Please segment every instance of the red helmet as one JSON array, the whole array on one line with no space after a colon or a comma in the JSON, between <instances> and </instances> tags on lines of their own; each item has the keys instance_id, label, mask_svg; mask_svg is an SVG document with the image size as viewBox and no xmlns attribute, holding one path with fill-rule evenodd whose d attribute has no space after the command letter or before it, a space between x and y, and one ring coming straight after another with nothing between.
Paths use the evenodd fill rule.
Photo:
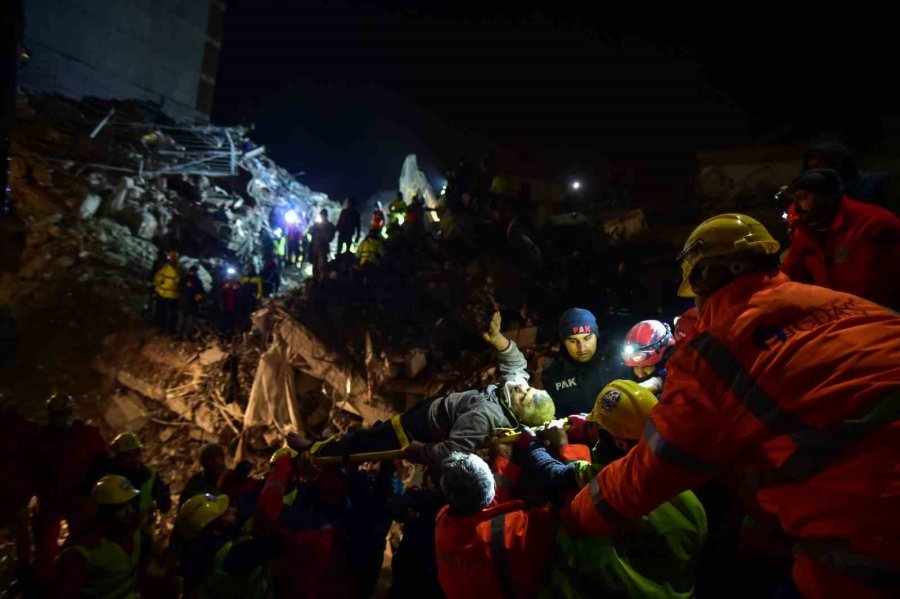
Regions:
<instances>
[{"instance_id":1,"label":"red helmet","mask_svg":"<svg viewBox=\"0 0 900 599\"><path fill-rule=\"evenodd\" d=\"M648 365L654 365L662 361L665 356L666 349L674 345L675 340L668 325L656 320L645 320L635 325L626 335L623 356L626 365L632 367Z\"/></svg>"},{"instance_id":2,"label":"red helmet","mask_svg":"<svg viewBox=\"0 0 900 599\"><path fill-rule=\"evenodd\" d=\"M698 311L696 307L692 307L686 311L680 316L675 319L674 323L675 327L674 332L674 336L677 343L689 335L697 326L699 319Z\"/></svg>"}]
</instances>

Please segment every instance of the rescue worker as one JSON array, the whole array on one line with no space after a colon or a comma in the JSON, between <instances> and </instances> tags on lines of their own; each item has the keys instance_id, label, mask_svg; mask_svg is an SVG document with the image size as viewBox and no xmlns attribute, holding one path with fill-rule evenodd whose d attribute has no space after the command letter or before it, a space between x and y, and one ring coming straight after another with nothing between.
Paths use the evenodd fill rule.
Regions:
<instances>
[{"instance_id":1,"label":"rescue worker","mask_svg":"<svg viewBox=\"0 0 900 599\"><path fill-rule=\"evenodd\" d=\"M357 251L358 265L361 267L372 266L376 266L380 263L384 253L384 243L379 230L370 227L367 237L358 246Z\"/></svg>"},{"instance_id":2,"label":"rescue worker","mask_svg":"<svg viewBox=\"0 0 900 599\"><path fill-rule=\"evenodd\" d=\"M21 416L14 402L0 394L0 525L7 527L11 538L15 541L17 574L20 581L27 573L31 555L31 544L28 513L28 505L34 494L34 487L31 464L31 445L38 432L38 426Z\"/></svg>"},{"instance_id":3,"label":"rescue worker","mask_svg":"<svg viewBox=\"0 0 900 599\"><path fill-rule=\"evenodd\" d=\"M896 597L900 562L900 475L896 467L900 443L900 316L872 302L850 294L794 282L778 272L778 243L757 220L741 214L722 214L700 224L688 238L679 259L684 277L678 295L695 298L701 321L668 363L668 375L661 401L654 408L638 445L620 460L609 465L572 501L567 520L571 531L601 535L613 533L619 522L643 516L666 500L724 470L736 469L755 482L755 499L764 510L777 518L786 533L797 539L792 580L802 597Z\"/></svg>"},{"instance_id":4,"label":"rescue worker","mask_svg":"<svg viewBox=\"0 0 900 599\"><path fill-rule=\"evenodd\" d=\"M287 262L293 265L299 265L302 260L302 252L301 248L304 235L303 230L299 222L287 223Z\"/></svg>"},{"instance_id":5,"label":"rescue worker","mask_svg":"<svg viewBox=\"0 0 900 599\"><path fill-rule=\"evenodd\" d=\"M216 443L207 443L200 448L199 459L203 471L192 475L187 482L179 498L179 508L189 499L194 496L204 494L217 495L219 491L219 481L226 470L226 454L224 448Z\"/></svg>"},{"instance_id":6,"label":"rescue worker","mask_svg":"<svg viewBox=\"0 0 900 599\"><path fill-rule=\"evenodd\" d=\"M321 281L325 275L325 267L328 261L330 250L330 245L335 236L336 226L328 221L328 210L322 209L319 214L319 218L315 224L311 227L310 233L311 237L310 248L310 254L313 265L313 275L315 281Z\"/></svg>"},{"instance_id":7,"label":"rescue worker","mask_svg":"<svg viewBox=\"0 0 900 599\"><path fill-rule=\"evenodd\" d=\"M407 209L407 205L404 199L402 191L398 191L395 198L390 203L388 206L388 211L391 223L399 226L404 222Z\"/></svg>"},{"instance_id":8,"label":"rescue worker","mask_svg":"<svg viewBox=\"0 0 900 599\"><path fill-rule=\"evenodd\" d=\"M635 379L652 392L657 395L662 392L666 374L665 365L674 350L675 339L668 324L655 320L644 320L632 327L625 337L622 357L626 366L632 368Z\"/></svg>"},{"instance_id":9,"label":"rescue worker","mask_svg":"<svg viewBox=\"0 0 900 599\"><path fill-rule=\"evenodd\" d=\"M346 595L338 591L346 581L346 572L339 579L335 579L336 553L335 529L318 513L300 501L298 453L289 447L282 447L274 452L270 460L270 471L260 492L252 529L255 534L274 538L281 567L272 566L272 572L278 596L300 599L340 597ZM377 572L383 560L384 535L381 535L379 557ZM376 502L375 510L380 510L380 504ZM361 573L357 570L353 570L358 578Z\"/></svg>"},{"instance_id":10,"label":"rescue worker","mask_svg":"<svg viewBox=\"0 0 900 599\"><path fill-rule=\"evenodd\" d=\"M137 587L141 550L138 505L140 493L124 476L108 475L98 481L91 492L91 502L96 509L90 527L85 531L70 538L61 554L56 596L60 599L75 599L81 597L89 597L93 599L138 599L140 595Z\"/></svg>"},{"instance_id":11,"label":"rescue worker","mask_svg":"<svg viewBox=\"0 0 900 599\"><path fill-rule=\"evenodd\" d=\"M35 568L37 575L45 580L49 580L54 572L62 521L66 520L70 533L82 531L86 524L90 506L89 495L93 482L99 479L107 457L106 444L98 428L74 419L75 400L70 396L56 393L47 402L48 423L40 428L33 446L34 477L38 506L33 522L35 553Z\"/></svg>"},{"instance_id":12,"label":"rescue worker","mask_svg":"<svg viewBox=\"0 0 900 599\"><path fill-rule=\"evenodd\" d=\"M494 479L486 463L475 454L452 452L442 464L441 488L449 503L437 515L435 533L435 549L439 581L447 599L470 599L477 597L533 598L538 596L547 560L553 548L553 539L557 526L556 518L548 508L527 508L523 501L515 500L496 504Z\"/></svg>"},{"instance_id":13,"label":"rescue worker","mask_svg":"<svg viewBox=\"0 0 900 599\"><path fill-rule=\"evenodd\" d=\"M287 250L287 240L284 235L283 231L280 227L276 227L273 232L273 252L276 268L274 273L273 288L273 294L277 294L280 288L285 267Z\"/></svg>"},{"instance_id":14,"label":"rescue worker","mask_svg":"<svg viewBox=\"0 0 900 599\"><path fill-rule=\"evenodd\" d=\"M849 198L862 202L878 204L883 207L887 207L891 199L890 180L886 173L861 171L859 167L854 160L849 149L842 144L834 142L825 142L811 147L804 157L803 166L804 172L815 169L831 169L837 172L840 177L842 187Z\"/></svg>"},{"instance_id":15,"label":"rescue worker","mask_svg":"<svg viewBox=\"0 0 900 599\"><path fill-rule=\"evenodd\" d=\"M546 597L586 598L596 596L656 598L681 598L693 596L696 565L707 536L707 520L702 504L692 492L684 491L648 514L624 524L619 534L603 536L568 536L562 529L557 536L558 552L553 556L549 582L542 593ZM611 382L602 390L588 419L611 433L619 447L626 453L635 446L658 399L648 390L630 379ZM605 464L578 460L565 464L551 458L541 441L532 436L530 441L520 437L517 448L527 442L526 472L538 470L542 485L560 497L569 497L593 480ZM557 446L568 443L560 420L541 433Z\"/></svg>"},{"instance_id":16,"label":"rescue worker","mask_svg":"<svg viewBox=\"0 0 900 599\"><path fill-rule=\"evenodd\" d=\"M257 272L254 264L249 264L245 274L239 278L240 285L240 289L238 297L238 308L237 312L238 330L243 331L250 327L250 315L256 311L263 296L263 286L262 279Z\"/></svg>"},{"instance_id":17,"label":"rescue worker","mask_svg":"<svg viewBox=\"0 0 900 599\"><path fill-rule=\"evenodd\" d=\"M187 275L180 280L179 287L178 310L177 339L192 339L196 328L196 319L200 305L205 294L205 290L198 274L198 268L195 264L188 269Z\"/></svg>"},{"instance_id":18,"label":"rescue worker","mask_svg":"<svg viewBox=\"0 0 900 599\"><path fill-rule=\"evenodd\" d=\"M153 517L154 509L163 514L168 512L172 504L169 487L159 475L155 468L145 465L142 460L142 453L143 445L138 437L132 433L121 433L110 444L109 452L111 456L110 465L110 473L126 477L132 485L140 491L141 495L138 505L141 521L146 522Z\"/></svg>"},{"instance_id":19,"label":"rescue worker","mask_svg":"<svg viewBox=\"0 0 900 599\"><path fill-rule=\"evenodd\" d=\"M528 386L527 362L515 343L500 333L501 317L498 311L493 316L488 330L482 337L498 352L499 368L503 383L478 390L468 390L422 401L399 416L397 420L379 423L370 428L353 431L340 439L317 444L312 451L318 456L338 456L395 450L402 446L401 433L410 440L403 453L405 460L437 467L453 452L474 452L485 441L498 432L516 430L520 424L538 426L551 419L554 412L553 402L547 392ZM298 451L307 450L312 443L292 432L287 442Z\"/></svg>"},{"instance_id":20,"label":"rescue worker","mask_svg":"<svg viewBox=\"0 0 900 599\"><path fill-rule=\"evenodd\" d=\"M230 267L226 269L225 276L220 288L219 298L220 318L220 333L224 339L230 339L234 334L238 319L241 286L238 280L236 270Z\"/></svg>"},{"instance_id":21,"label":"rescue worker","mask_svg":"<svg viewBox=\"0 0 900 599\"><path fill-rule=\"evenodd\" d=\"M692 307L687 310L681 315L674 319L674 335L676 344L691 334L696 327L699 320L699 315L696 307Z\"/></svg>"},{"instance_id":22,"label":"rescue worker","mask_svg":"<svg viewBox=\"0 0 900 599\"><path fill-rule=\"evenodd\" d=\"M203 494L192 497L180 508L175 525L176 534L186 542L181 561L181 573L184 580L186 595L200 599L262 599L274 597L272 582L267 563L274 555L273 545L270 541L257 539L240 533L236 508L230 506L228 496Z\"/></svg>"},{"instance_id":23,"label":"rescue worker","mask_svg":"<svg viewBox=\"0 0 900 599\"><path fill-rule=\"evenodd\" d=\"M361 218L356 206L356 199L351 197L346 200L345 208L341 212L339 216L336 228L338 237L337 241L338 247L338 254L343 254L351 251L353 243L358 243L361 230Z\"/></svg>"},{"instance_id":24,"label":"rescue worker","mask_svg":"<svg viewBox=\"0 0 900 599\"><path fill-rule=\"evenodd\" d=\"M156 322L158 329L164 333L175 333L179 294L179 284L181 276L177 263L178 252L169 252L165 263L156 271L153 281L155 294Z\"/></svg>"},{"instance_id":25,"label":"rescue worker","mask_svg":"<svg viewBox=\"0 0 900 599\"><path fill-rule=\"evenodd\" d=\"M543 387L550 393L557 408L557 415L561 417L576 414L589 412L599 391L610 381L628 376L628 371L619 358L618 353L601 347L598 352L599 331L596 319L590 311L580 308L571 308L561 315L558 322L558 330L562 351L544 370L542 376Z\"/></svg>"},{"instance_id":26,"label":"rescue worker","mask_svg":"<svg viewBox=\"0 0 900 599\"><path fill-rule=\"evenodd\" d=\"M900 260L900 218L883 208L854 200L842 195L841 182L837 173L829 169L815 169L809 171L792 183L794 206L799 219L790 250L781 267L782 271L795 282L810 283L853 294L894 309L900 308L900 277L887 275L895 271Z\"/></svg>"},{"instance_id":27,"label":"rescue worker","mask_svg":"<svg viewBox=\"0 0 900 599\"><path fill-rule=\"evenodd\" d=\"M374 229L381 237L385 237L384 230L386 222L386 218L380 201L376 201L376 206L373 212L370 226L370 230Z\"/></svg>"}]
</instances>

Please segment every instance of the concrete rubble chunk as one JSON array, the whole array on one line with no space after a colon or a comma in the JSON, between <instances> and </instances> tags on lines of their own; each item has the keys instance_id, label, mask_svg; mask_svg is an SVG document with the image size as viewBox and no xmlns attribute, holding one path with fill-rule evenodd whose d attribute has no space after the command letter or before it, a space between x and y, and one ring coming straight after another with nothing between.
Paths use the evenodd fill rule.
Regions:
<instances>
[{"instance_id":1,"label":"concrete rubble chunk","mask_svg":"<svg viewBox=\"0 0 900 599\"><path fill-rule=\"evenodd\" d=\"M109 406L104 414L104 420L115 432L136 432L142 429L147 423L147 409L143 402L133 393L113 395Z\"/></svg>"},{"instance_id":2,"label":"concrete rubble chunk","mask_svg":"<svg viewBox=\"0 0 900 599\"><path fill-rule=\"evenodd\" d=\"M80 218L85 219L92 217L96 214L102 203L102 199L98 194L90 192L86 194L79 209L79 214Z\"/></svg>"},{"instance_id":3,"label":"concrete rubble chunk","mask_svg":"<svg viewBox=\"0 0 900 599\"><path fill-rule=\"evenodd\" d=\"M166 391L158 385L151 383L132 373L125 370L119 370L116 376L116 380L121 384L145 397L159 401L166 401Z\"/></svg>"},{"instance_id":4,"label":"concrete rubble chunk","mask_svg":"<svg viewBox=\"0 0 900 599\"><path fill-rule=\"evenodd\" d=\"M208 366L215 364L225 359L228 355L226 352L222 351L219 347L214 345L201 353L198 358L201 365Z\"/></svg>"}]
</instances>

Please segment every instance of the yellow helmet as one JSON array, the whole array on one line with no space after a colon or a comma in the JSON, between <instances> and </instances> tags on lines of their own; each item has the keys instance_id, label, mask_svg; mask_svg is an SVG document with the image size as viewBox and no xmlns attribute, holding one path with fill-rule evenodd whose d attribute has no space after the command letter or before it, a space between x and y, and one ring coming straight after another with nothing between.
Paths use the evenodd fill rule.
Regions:
<instances>
[{"instance_id":1,"label":"yellow helmet","mask_svg":"<svg viewBox=\"0 0 900 599\"><path fill-rule=\"evenodd\" d=\"M229 499L227 495L221 494L217 496L209 494L202 494L189 498L180 509L176 518L175 526L183 537L188 540L197 538L207 526L226 512L229 506Z\"/></svg>"},{"instance_id":2,"label":"yellow helmet","mask_svg":"<svg viewBox=\"0 0 900 599\"><path fill-rule=\"evenodd\" d=\"M91 498L94 504L99 505L118 505L126 503L137 497L140 493L131 483L127 478L117 475L107 475L100 479L94 486L91 493Z\"/></svg>"},{"instance_id":3,"label":"yellow helmet","mask_svg":"<svg viewBox=\"0 0 900 599\"><path fill-rule=\"evenodd\" d=\"M682 251L677 258L682 267L683 279L677 294L681 297L693 297L694 295L690 282L690 275L696 265L705 258L728 255L745 252L758 253L769 255L777 253L781 245L771 235L761 223L749 216L733 213L726 213L709 218L698 226L691 234L685 243Z\"/></svg>"},{"instance_id":4,"label":"yellow helmet","mask_svg":"<svg viewBox=\"0 0 900 599\"><path fill-rule=\"evenodd\" d=\"M294 459L299 455L297 451L286 445L274 451L270 458L270 464L275 462L279 458L285 455L290 456L290 459Z\"/></svg>"},{"instance_id":5,"label":"yellow helmet","mask_svg":"<svg viewBox=\"0 0 900 599\"><path fill-rule=\"evenodd\" d=\"M640 438L643 429L653 407L658 403L656 398L651 391L631 380L615 380L604 387L596 398L595 405L587 420L598 423L616 437L629 440L636 440Z\"/></svg>"},{"instance_id":6,"label":"yellow helmet","mask_svg":"<svg viewBox=\"0 0 900 599\"><path fill-rule=\"evenodd\" d=\"M116 436L110 445L110 450L113 455L117 455L131 451L143 449L142 441L133 433L122 433Z\"/></svg>"}]
</instances>

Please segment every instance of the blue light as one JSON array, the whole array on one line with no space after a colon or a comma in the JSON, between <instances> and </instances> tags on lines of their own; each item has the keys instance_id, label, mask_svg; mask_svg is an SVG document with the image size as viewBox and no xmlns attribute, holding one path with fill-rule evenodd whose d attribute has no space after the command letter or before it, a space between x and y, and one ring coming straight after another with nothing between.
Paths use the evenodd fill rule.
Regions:
<instances>
[{"instance_id":1,"label":"blue light","mask_svg":"<svg viewBox=\"0 0 900 599\"><path fill-rule=\"evenodd\" d=\"M284 217L285 221L288 225L292 225L299 222L299 218L295 210L291 209L286 212Z\"/></svg>"}]
</instances>

